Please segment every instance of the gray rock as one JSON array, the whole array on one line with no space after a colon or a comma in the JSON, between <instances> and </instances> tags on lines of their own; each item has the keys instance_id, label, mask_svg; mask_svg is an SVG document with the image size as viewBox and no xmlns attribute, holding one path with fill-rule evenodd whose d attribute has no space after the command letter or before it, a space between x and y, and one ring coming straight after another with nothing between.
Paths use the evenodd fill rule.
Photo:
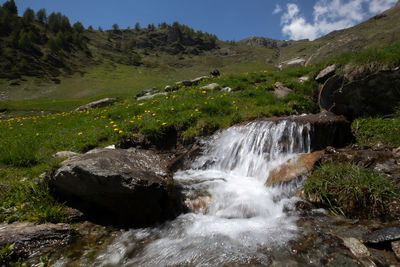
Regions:
<instances>
[{"instance_id":1,"label":"gray rock","mask_svg":"<svg viewBox=\"0 0 400 267\"><path fill-rule=\"evenodd\" d=\"M115 98L105 98L87 104L79 107L74 110L76 111L80 111L91 108L102 107L110 105L116 102L118 100Z\"/></svg>"},{"instance_id":2,"label":"gray rock","mask_svg":"<svg viewBox=\"0 0 400 267\"><path fill-rule=\"evenodd\" d=\"M157 96L165 96L169 93L165 92L159 92L161 93L157 93L149 95L142 96L137 98L137 101L146 100L151 99Z\"/></svg>"},{"instance_id":3,"label":"gray rock","mask_svg":"<svg viewBox=\"0 0 400 267\"><path fill-rule=\"evenodd\" d=\"M71 226L67 224L52 224L48 223L44 224L24 223L14 223L12 224L0 224L0 246L7 244L14 244L14 254L17 258L19 257L24 259L29 258L34 256L37 257L50 253L56 249L66 245L70 242L73 231Z\"/></svg>"},{"instance_id":4,"label":"gray rock","mask_svg":"<svg viewBox=\"0 0 400 267\"><path fill-rule=\"evenodd\" d=\"M64 161L61 167L50 177L50 183L59 197L67 201L71 206L80 210L89 217L102 222L121 224L131 226L146 226L172 217L178 214L181 210L175 210L171 194L173 187L173 181L168 172L166 160L150 151L131 148L125 150L101 149ZM176 207L180 208L178 203Z\"/></svg>"},{"instance_id":5,"label":"gray rock","mask_svg":"<svg viewBox=\"0 0 400 267\"><path fill-rule=\"evenodd\" d=\"M378 244L386 242L390 242L395 241L400 239L400 228L396 227L389 227L387 228L383 228L375 231L370 234L366 235L364 239L364 243L369 244Z\"/></svg>"},{"instance_id":6,"label":"gray rock","mask_svg":"<svg viewBox=\"0 0 400 267\"><path fill-rule=\"evenodd\" d=\"M146 95L150 95L151 93L155 88L150 88L152 89L147 89L142 91L137 94L136 94L135 98L138 98Z\"/></svg>"},{"instance_id":7,"label":"gray rock","mask_svg":"<svg viewBox=\"0 0 400 267\"><path fill-rule=\"evenodd\" d=\"M165 90L164 88L165 92L169 92L173 91L173 87L169 85L165 86Z\"/></svg>"},{"instance_id":8,"label":"gray rock","mask_svg":"<svg viewBox=\"0 0 400 267\"><path fill-rule=\"evenodd\" d=\"M217 83L212 83L210 84L209 84L205 86L200 87L201 90L214 90L219 88L221 86Z\"/></svg>"},{"instance_id":9,"label":"gray rock","mask_svg":"<svg viewBox=\"0 0 400 267\"><path fill-rule=\"evenodd\" d=\"M209 76L200 76L202 77L198 77L196 78L191 80L192 84L192 85L196 85L202 81L203 81L210 78Z\"/></svg>"},{"instance_id":10,"label":"gray rock","mask_svg":"<svg viewBox=\"0 0 400 267\"><path fill-rule=\"evenodd\" d=\"M287 87L283 86L284 85L280 82L276 82L274 86L275 87L274 92L275 95L280 99L284 97L292 92L293 92L293 90Z\"/></svg>"},{"instance_id":11,"label":"gray rock","mask_svg":"<svg viewBox=\"0 0 400 267\"><path fill-rule=\"evenodd\" d=\"M358 258L365 257L369 257L370 255L370 253L365 245L361 243L358 239L351 237L349 238L342 238L344 244L353 254L355 256Z\"/></svg>"},{"instance_id":12,"label":"gray rock","mask_svg":"<svg viewBox=\"0 0 400 267\"><path fill-rule=\"evenodd\" d=\"M220 90L223 92L231 92L232 90L232 88L230 87L225 87Z\"/></svg>"},{"instance_id":13,"label":"gray rock","mask_svg":"<svg viewBox=\"0 0 400 267\"><path fill-rule=\"evenodd\" d=\"M309 77L307 76L303 76L301 77L297 80L301 83L303 83L309 80Z\"/></svg>"},{"instance_id":14,"label":"gray rock","mask_svg":"<svg viewBox=\"0 0 400 267\"><path fill-rule=\"evenodd\" d=\"M316 81L320 83L324 83L327 79L334 75L335 72L337 68L338 67L334 64L327 67L321 71L319 73L315 79Z\"/></svg>"},{"instance_id":15,"label":"gray rock","mask_svg":"<svg viewBox=\"0 0 400 267\"><path fill-rule=\"evenodd\" d=\"M59 159L66 158L70 158L78 155L80 154L75 152L69 151L60 151L53 155L53 158Z\"/></svg>"}]
</instances>

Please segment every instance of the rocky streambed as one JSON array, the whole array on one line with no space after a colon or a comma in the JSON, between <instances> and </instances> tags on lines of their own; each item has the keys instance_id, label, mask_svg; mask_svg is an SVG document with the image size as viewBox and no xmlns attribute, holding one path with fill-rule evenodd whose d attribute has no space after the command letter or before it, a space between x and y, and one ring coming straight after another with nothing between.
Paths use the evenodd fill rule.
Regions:
<instances>
[{"instance_id":1,"label":"rocky streambed","mask_svg":"<svg viewBox=\"0 0 400 267\"><path fill-rule=\"evenodd\" d=\"M139 265L143 266L246 265L301 266L395 266L399 264L399 203L391 203L390 215L377 219L347 218L340 216L334 216L312 204L313 199L307 199L301 191L302 182L315 166L333 161L349 161L385 173L388 179L398 180L400 172L400 151L396 149L348 147L343 149L351 140L350 124L345 118L325 112L320 114L266 119L235 126L198 141L177 153L161 153L137 148L121 149L108 148L96 149L82 155L71 154L58 170L54 171L49 178L56 195L72 207L70 216L74 217L74 226L64 224L52 225L17 224L1 225L0 244L13 243L15 254L27 259L49 254L55 266L85 265L128 266Z\"/></svg>"}]
</instances>

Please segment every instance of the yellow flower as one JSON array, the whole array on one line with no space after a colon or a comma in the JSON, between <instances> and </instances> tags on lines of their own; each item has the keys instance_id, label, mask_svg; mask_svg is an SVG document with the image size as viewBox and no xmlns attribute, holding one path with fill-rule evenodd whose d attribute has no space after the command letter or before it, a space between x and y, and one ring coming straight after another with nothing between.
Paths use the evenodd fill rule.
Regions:
<instances>
[{"instance_id":1,"label":"yellow flower","mask_svg":"<svg viewBox=\"0 0 400 267\"><path fill-rule=\"evenodd\" d=\"M208 104L208 102L204 102L204 104Z\"/></svg>"},{"instance_id":2,"label":"yellow flower","mask_svg":"<svg viewBox=\"0 0 400 267\"><path fill-rule=\"evenodd\" d=\"M82 132L78 132L77 135L82 135L84 133Z\"/></svg>"},{"instance_id":3,"label":"yellow flower","mask_svg":"<svg viewBox=\"0 0 400 267\"><path fill-rule=\"evenodd\" d=\"M206 91L204 90L200 93L205 94L206 94Z\"/></svg>"},{"instance_id":4,"label":"yellow flower","mask_svg":"<svg viewBox=\"0 0 400 267\"><path fill-rule=\"evenodd\" d=\"M116 125L115 123L113 126L114 128L118 126Z\"/></svg>"},{"instance_id":5,"label":"yellow flower","mask_svg":"<svg viewBox=\"0 0 400 267\"><path fill-rule=\"evenodd\" d=\"M133 132L132 135L134 138L136 136Z\"/></svg>"},{"instance_id":6,"label":"yellow flower","mask_svg":"<svg viewBox=\"0 0 400 267\"><path fill-rule=\"evenodd\" d=\"M113 124L114 122L115 121L110 121L110 124Z\"/></svg>"},{"instance_id":7,"label":"yellow flower","mask_svg":"<svg viewBox=\"0 0 400 267\"><path fill-rule=\"evenodd\" d=\"M130 120L130 123L134 123L134 121L132 120Z\"/></svg>"},{"instance_id":8,"label":"yellow flower","mask_svg":"<svg viewBox=\"0 0 400 267\"><path fill-rule=\"evenodd\" d=\"M196 107L195 112L199 112L199 111Z\"/></svg>"},{"instance_id":9,"label":"yellow flower","mask_svg":"<svg viewBox=\"0 0 400 267\"><path fill-rule=\"evenodd\" d=\"M121 130L120 129L118 133L121 134L124 132Z\"/></svg>"},{"instance_id":10,"label":"yellow flower","mask_svg":"<svg viewBox=\"0 0 400 267\"><path fill-rule=\"evenodd\" d=\"M156 116L156 113L153 113L152 115L153 117Z\"/></svg>"},{"instance_id":11,"label":"yellow flower","mask_svg":"<svg viewBox=\"0 0 400 267\"><path fill-rule=\"evenodd\" d=\"M162 125L164 126L168 123L165 122L163 122Z\"/></svg>"},{"instance_id":12,"label":"yellow flower","mask_svg":"<svg viewBox=\"0 0 400 267\"><path fill-rule=\"evenodd\" d=\"M39 136L39 133L36 133L36 136Z\"/></svg>"},{"instance_id":13,"label":"yellow flower","mask_svg":"<svg viewBox=\"0 0 400 267\"><path fill-rule=\"evenodd\" d=\"M169 109L172 111L174 111L174 108L172 107Z\"/></svg>"},{"instance_id":14,"label":"yellow flower","mask_svg":"<svg viewBox=\"0 0 400 267\"><path fill-rule=\"evenodd\" d=\"M118 128L114 128L114 131L118 131L119 129Z\"/></svg>"}]
</instances>

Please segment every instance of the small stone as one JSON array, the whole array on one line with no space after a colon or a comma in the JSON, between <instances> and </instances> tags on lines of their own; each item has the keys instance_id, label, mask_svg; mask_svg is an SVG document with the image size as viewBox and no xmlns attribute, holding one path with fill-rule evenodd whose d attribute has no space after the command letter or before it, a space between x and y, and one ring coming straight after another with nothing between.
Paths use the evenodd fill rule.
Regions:
<instances>
[{"instance_id":1,"label":"small stone","mask_svg":"<svg viewBox=\"0 0 400 267\"><path fill-rule=\"evenodd\" d=\"M232 90L232 88L230 87L224 87L224 88L220 90L223 92L231 92Z\"/></svg>"},{"instance_id":2,"label":"small stone","mask_svg":"<svg viewBox=\"0 0 400 267\"><path fill-rule=\"evenodd\" d=\"M74 110L77 111L82 111L91 108L102 107L110 105L116 102L118 100L115 98L105 98L87 104L79 107Z\"/></svg>"},{"instance_id":3,"label":"small stone","mask_svg":"<svg viewBox=\"0 0 400 267\"><path fill-rule=\"evenodd\" d=\"M293 92L293 90L287 87L283 86L284 85L280 82L276 82L274 86L275 87L274 92L275 95L280 99L284 97L292 92Z\"/></svg>"},{"instance_id":4,"label":"small stone","mask_svg":"<svg viewBox=\"0 0 400 267\"><path fill-rule=\"evenodd\" d=\"M357 257L357 258L368 257L370 256L370 253L366 246L361 243L358 239L351 237L349 238L343 238L344 245L353 253L353 255Z\"/></svg>"},{"instance_id":5,"label":"small stone","mask_svg":"<svg viewBox=\"0 0 400 267\"><path fill-rule=\"evenodd\" d=\"M399 259L400 261L400 241L394 241L396 242L392 242L391 245L392 249L395 254L398 260Z\"/></svg>"},{"instance_id":6,"label":"small stone","mask_svg":"<svg viewBox=\"0 0 400 267\"><path fill-rule=\"evenodd\" d=\"M165 85L165 90L166 92L170 92L173 91L173 87L169 85L167 85L166 87Z\"/></svg>"},{"instance_id":7,"label":"small stone","mask_svg":"<svg viewBox=\"0 0 400 267\"><path fill-rule=\"evenodd\" d=\"M53 155L53 158L60 159L66 158L70 158L76 156L80 155L79 154L75 152L69 151L60 151Z\"/></svg>"},{"instance_id":8,"label":"small stone","mask_svg":"<svg viewBox=\"0 0 400 267\"><path fill-rule=\"evenodd\" d=\"M217 83L212 83L210 84L199 88L202 90L214 90L218 88L219 87L221 86Z\"/></svg>"}]
</instances>

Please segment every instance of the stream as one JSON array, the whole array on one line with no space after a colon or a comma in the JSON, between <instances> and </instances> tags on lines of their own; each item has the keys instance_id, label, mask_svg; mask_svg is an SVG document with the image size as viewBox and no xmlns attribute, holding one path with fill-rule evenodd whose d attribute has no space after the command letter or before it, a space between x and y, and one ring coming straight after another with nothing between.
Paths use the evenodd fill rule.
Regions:
<instances>
[{"instance_id":1,"label":"stream","mask_svg":"<svg viewBox=\"0 0 400 267\"><path fill-rule=\"evenodd\" d=\"M300 230L297 225L299 215L294 206L298 198L291 197L302 181L297 180L285 185L265 186L269 171L299 154L310 152L310 124L298 125L294 122L286 121L279 122L257 121L245 125L231 127L203 140L206 149L191 165L189 169L177 171L174 175L175 182L183 187L187 205L191 211L157 227L126 230L120 231L113 240L94 253L87 250L75 265L86 266L187 266L270 265L276 261L287 262L293 253L287 243L299 237ZM62 258L55 262L54 266L68 266L69 258Z\"/></svg>"}]
</instances>

